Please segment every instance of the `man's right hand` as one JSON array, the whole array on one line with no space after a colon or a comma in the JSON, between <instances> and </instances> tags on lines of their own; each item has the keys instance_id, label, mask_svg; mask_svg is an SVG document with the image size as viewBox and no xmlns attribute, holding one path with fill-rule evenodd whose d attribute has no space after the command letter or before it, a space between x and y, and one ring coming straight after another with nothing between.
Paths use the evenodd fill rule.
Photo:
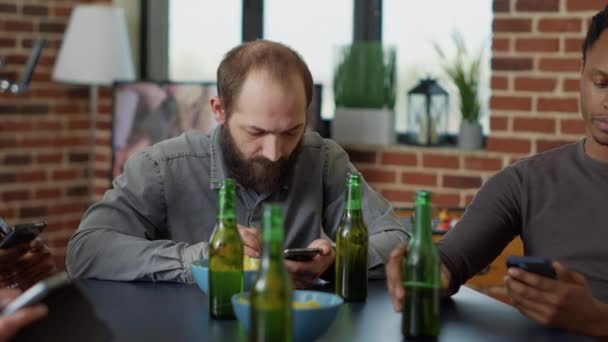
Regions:
<instances>
[{"instance_id":1,"label":"man's right hand","mask_svg":"<svg viewBox=\"0 0 608 342\"><path fill-rule=\"evenodd\" d=\"M261 235L260 231L256 228L252 227L247 227L237 224L237 227L239 231L244 248L244 253L250 257L255 258L260 258L261 254Z\"/></svg>"},{"instance_id":2,"label":"man's right hand","mask_svg":"<svg viewBox=\"0 0 608 342\"><path fill-rule=\"evenodd\" d=\"M39 304L21 309L10 315L4 316L0 316L0 342L9 341L19 330L28 325L43 318L48 314L48 310L46 306L42 304ZM20 291L16 289L0 289L0 307L5 307L9 302L20 294Z\"/></svg>"},{"instance_id":3,"label":"man's right hand","mask_svg":"<svg viewBox=\"0 0 608 342\"><path fill-rule=\"evenodd\" d=\"M404 256L407 252L408 242L404 241L396 248L390 254L386 267L387 286L392 299L394 309L398 312L402 311L405 294L405 290L403 286L402 273L402 266L401 264ZM442 290L448 289L450 283L451 275L447 268L441 263L441 284Z\"/></svg>"}]
</instances>

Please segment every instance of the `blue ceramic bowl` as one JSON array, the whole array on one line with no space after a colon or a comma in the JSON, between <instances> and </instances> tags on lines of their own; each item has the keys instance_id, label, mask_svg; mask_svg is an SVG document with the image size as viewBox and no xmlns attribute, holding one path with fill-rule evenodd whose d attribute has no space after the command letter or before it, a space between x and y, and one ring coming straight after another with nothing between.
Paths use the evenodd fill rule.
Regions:
<instances>
[{"instance_id":1,"label":"blue ceramic bowl","mask_svg":"<svg viewBox=\"0 0 608 342\"><path fill-rule=\"evenodd\" d=\"M191 268L192 274L199 288L206 294L208 294L209 285L208 266L208 259L202 259L192 263ZM243 291L249 291L254 281L257 270L245 270L244 273L244 287Z\"/></svg>"},{"instance_id":2,"label":"blue ceramic bowl","mask_svg":"<svg viewBox=\"0 0 608 342\"><path fill-rule=\"evenodd\" d=\"M303 302L311 300L315 300L320 303L320 307L316 308L301 308L293 309L293 330L294 342L304 342L313 341L323 335L329 328L332 324L343 303L343 298L332 293L303 290L294 290L293 295L293 301ZM246 331L249 331L250 325L250 314L249 293L240 293L233 295L232 300L233 308L237 318Z\"/></svg>"}]
</instances>

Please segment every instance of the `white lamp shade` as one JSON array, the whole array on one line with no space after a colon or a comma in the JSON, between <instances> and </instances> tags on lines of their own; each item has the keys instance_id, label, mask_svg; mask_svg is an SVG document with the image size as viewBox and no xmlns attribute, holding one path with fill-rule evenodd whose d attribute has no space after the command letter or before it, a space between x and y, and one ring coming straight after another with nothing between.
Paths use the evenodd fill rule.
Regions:
<instances>
[{"instance_id":1,"label":"white lamp shade","mask_svg":"<svg viewBox=\"0 0 608 342\"><path fill-rule=\"evenodd\" d=\"M106 5L77 5L72 12L53 71L53 80L61 82L91 85L109 85L116 80L133 80L135 76L130 47L128 39L125 16L122 8Z\"/></svg>"}]
</instances>

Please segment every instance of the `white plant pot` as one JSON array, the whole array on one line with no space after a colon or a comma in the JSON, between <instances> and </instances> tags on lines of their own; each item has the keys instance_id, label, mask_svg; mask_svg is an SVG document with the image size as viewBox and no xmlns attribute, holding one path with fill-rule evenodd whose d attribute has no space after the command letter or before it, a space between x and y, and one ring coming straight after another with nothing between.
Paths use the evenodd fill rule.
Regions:
<instances>
[{"instance_id":1,"label":"white plant pot","mask_svg":"<svg viewBox=\"0 0 608 342\"><path fill-rule=\"evenodd\" d=\"M389 145L395 143L395 116L393 111L386 109L375 109L338 107L335 111L335 115L332 121L331 133L332 139L340 143L373 144Z\"/></svg>"},{"instance_id":2,"label":"white plant pot","mask_svg":"<svg viewBox=\"0 0 608 342\"><path fill-rule=\"evenodd\" d=\"M458 147L462 149L470 150L477 149L481 149L483 142L483 134L481 125L477 122L470 122L466 120L462 120L459 133L458 140Z\"/></svg>"}]
</instances>

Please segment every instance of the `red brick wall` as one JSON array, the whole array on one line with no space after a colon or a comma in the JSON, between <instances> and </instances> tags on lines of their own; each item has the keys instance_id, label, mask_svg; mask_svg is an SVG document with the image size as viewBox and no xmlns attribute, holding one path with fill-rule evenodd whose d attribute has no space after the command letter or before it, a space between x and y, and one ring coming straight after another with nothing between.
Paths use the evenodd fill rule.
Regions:
<instances>
[{"instance_id":1,"label":"red brick wall","mask_svg":"<svg viewBox=\"0 0 608 342\"><path fill-rule=\"evenodd\" d=\"M411 205L414 190L427 187L435 192L434 203L443 206L464 206L471 200L481 184L497 171L521 157L547 150L578 139L584 135L584 128L579 115L578 95L581 60L581 46L589 21L593 14L607 5L608 1L590 0L493 0L494 14L492 48L492 73L491 80L492 94L490 102L491 118L490 122L491 130L486 151L469 152L450 149L400 147L376 148L349 146L350 155L372 185L396 205Z\"/></svg>"},{"instance_id":2,"label":"red brick wall","mask_svg":"<svg viewBox=\"0 0 608 342\"><path fill-rule=\"evenodd\" d=\"M58 0L47 1L25 0L0 0L0 56L8 65L0 70L0 77L17 81L28 56L33 39L40 36L47 40L47 45L43 51L28 92L21 95L0 94L0 214L10 224L42 220L50 222L43 236L51 246L61 266L64 257L67 240L77 226L84 210L89 205L87 163L89 159L88 140L89 142L88 87L64 85L51 81L52 69L72 7L79 3L92 1ZM101 97L97 141L101 146L109 146L109 124L110 102L106 88ZM96 154L95 159L107 163L109 148L102 147Z\"/></svg>"}]
</instances>

